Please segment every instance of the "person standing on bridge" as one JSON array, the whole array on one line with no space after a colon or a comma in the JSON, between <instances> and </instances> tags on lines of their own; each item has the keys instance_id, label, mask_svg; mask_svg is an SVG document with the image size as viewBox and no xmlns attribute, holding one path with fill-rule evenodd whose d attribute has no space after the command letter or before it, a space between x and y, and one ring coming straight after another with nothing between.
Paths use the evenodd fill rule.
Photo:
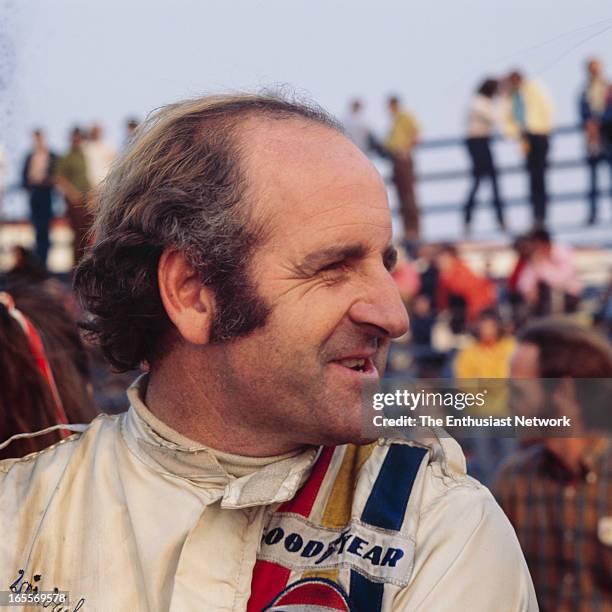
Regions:
<instances>
[{"instance_id":1,"label":"person standing on bridge","mask_svg":"<svg viewBox=\"0 0 612 612\"><path fill-rule=\"evenodd\" d=\"M480 85L470 104L467 119L467 134L466 145L472 164L473 181L464 210L464 221L465 233L469 234L476 194L482 178L486 177L490 178L493 194L493 200L498 224L501 230L506 230L503 212L503 206L499 191L497 179L497 173L490 146L491 136L499 116L493 100L497 96L499 89L499 84L497 80L488 77Z\"/></svg>"},{"instance_id":2,"label":"person standing on bridge","mask_svg":"<svg viewBox=\"0 0 612 612\"><path fill-rule=\"evenodd\" d=\"M87 237L91 224L91 215L88 201L91 185L89 181L87 161L82 146L83 136L80 128L74 127L71 133L71 148L58 162L55 174L55 183L64 196L67 208L67 214L74 234L73 243L73 260L75 267L80 260L87 244Z\"/></svg>"},{"instance_id":3,"label":"person standing on bridge","mask_svg":"<svg viewBox=\"0 0 612 612\"><path fill-rule=\"evenodd\" d=\"M388 99L388 106L392 119L392 126L386 141L385 147L393 163L393 182L396 189L404 227L404 236L407 243L413 243L419 239L419 212L415 192L415 177L412 153L415 146L419 141L419 127L413 115L401 108L399 97L393 96Z\"/></svg>"},{"instance_id":4,"label":"person standing on bridge","mask_svg":"<svg viewBox=\"0 0 612 612\"><path fill-rule=\"evenodd\" d=\"M57 161L57 156L47 146L44 133L39 128L33 132L34 148L25 158L22 174L22 187L28 191L30 208L30 218L35 230L36 242L36 256L40 264L46 268L47 262L47 257L50 245L50 225L53 214L52 209L53 187L53 175Z\"/></svg>"},{"instance_id":5,"label":"person standing on bridge","mask_svg":"<svg viewBox=\"0 0 612 612\"><path fill-rule=\"evenodd\" d=\"M581 123L584 131L588 165L590 173L590 184L589 197L590 209L587 224L592 225L597 222L598 194L598 166L608 158L611 162L612 169L612 157L606 154L606 148L603 141L602 126L602 120L606 107L606 100L608 84L603 75L602 64L597 58L590 58L587 63L587 82L581 93L579 101L579 108Z\"/></svg>"},{"instance_id":6,"label":"person standing on bridge","mask_svg":"<svg viewBox=\"0 0 612 612\"><path fill-rule=\"evenodd\" d=\"M528 80L518 71L512 71L506 79L505 114L505 131L508 136L520 138L522 149L526 159L526 168L529 175L530 193L534 226L542 229L545 225L548 199L546 183L546 172L549 149L549 139L552 128L553 106L548 93L540 84L532 80Z\"/></svg>"},{"instance_id":7,"label":"person standing on bridge","mask_svg":"<svg viewBox=\"0 0 612 612\"><path fill-rule=\"evenodd\" d=\"M372 132L364 116L363 109L363 104L360 99L354 98L350 103L349 111L342 122L346 134L353 143L361 149L364 153L368 154L372 148Z\"/></svg>"}]
</instances>

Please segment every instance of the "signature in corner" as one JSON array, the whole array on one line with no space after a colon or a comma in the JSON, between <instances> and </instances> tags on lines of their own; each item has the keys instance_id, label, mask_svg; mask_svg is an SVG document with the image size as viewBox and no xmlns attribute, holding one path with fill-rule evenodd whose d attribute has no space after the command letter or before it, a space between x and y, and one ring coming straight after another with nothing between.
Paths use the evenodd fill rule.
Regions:
<instances>
[{"instance_id":1,"label":"signature in corner","mask_svg":"<svg viewBox=\"0 0 612 612\"><path fill-rule=\"evenodd\" d=\"M17 594L26 594L30 593L35 594L39 592L39 584L42 579L42 574L34 574L29 581L24 579L25 575L25 570L19 568L17 577L9 586L10 591ZM82 609L85 603L85 598L80 598L77 602L75 608L68 608L63 603L59 603L52 601L46 601L39 605L43 608L49 608L53 612L76 612ZM59 594L60 590L57 586L52 589L53 593ZM49 607L54 604L52 608Z\"/></svg>"}]
</instances>

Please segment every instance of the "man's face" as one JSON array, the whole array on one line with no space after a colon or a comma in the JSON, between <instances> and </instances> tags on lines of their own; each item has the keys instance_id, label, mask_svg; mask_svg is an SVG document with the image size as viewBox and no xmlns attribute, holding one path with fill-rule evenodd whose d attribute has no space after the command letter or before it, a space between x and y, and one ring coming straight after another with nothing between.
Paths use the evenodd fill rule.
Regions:
<instances>
[{"instance_id":1,"label":"man's face","mask_svg":"<svg viewBox=\"0 0 612 612\"><path fill-rule=\"evenodd\" d=\"M250 198L255 203L253 217L269 222L269 238L254 252L249 271L261 297L272 310L265 324L250 334L219 345L218 367L229 402L243 406L245 423L252 419L260 429L264 421L273 435L284 437L287 444L357 442L361 436L361 407L364 394L378 383L385 367L390 339L404 334L407 328L407 315L389 271L395 260L391 241L391 220L384 183L366 157L349 140L327 128L295 120L249 122L245 128Z\"/></svg>"}]
</instances>

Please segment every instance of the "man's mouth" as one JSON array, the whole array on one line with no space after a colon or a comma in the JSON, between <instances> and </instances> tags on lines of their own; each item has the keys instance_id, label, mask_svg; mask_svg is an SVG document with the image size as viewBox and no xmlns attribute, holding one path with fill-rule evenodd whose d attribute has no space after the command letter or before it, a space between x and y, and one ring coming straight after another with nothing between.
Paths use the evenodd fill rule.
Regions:
<instances>
[{"instance_id":1,"label":"man's mouth","mask_svg":"<svg viewBox=\"0 0 612 612\"><path fill-rule=\"evenodd\" d=\"M353 358L338 360L337 363L351 369L356 371L363 372L366 370L367 364L368 359L363 358L359 359Z\"/></svg>"},{"instance_id":2,"label":"man's mouth","mask_svg":"<svg viewBox=\"0 0 612 612\"><path fill-rule=\"evenodd\" d=\"M334 360L330 362L359 374L367 376L372 376L378 378L378 371L374 363L370 357L350 357Z\"/></svg>"}]
</instances>

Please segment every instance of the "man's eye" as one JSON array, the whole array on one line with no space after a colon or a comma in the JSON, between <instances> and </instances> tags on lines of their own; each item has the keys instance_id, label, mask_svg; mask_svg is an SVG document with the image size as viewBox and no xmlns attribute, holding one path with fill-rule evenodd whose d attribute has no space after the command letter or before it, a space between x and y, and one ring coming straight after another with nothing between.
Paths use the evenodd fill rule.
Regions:
<instances>
[{"instance_id":1,"label":"man's eye","mask_svg":"<svg viewBox=\"0 0 612 612\"><path fill-rule=\"evenodd\" d=\"M330 263L319 269L319 272L323 272L341 270L346 268L347 264L346 260L339 260L334 262Z\"/></svg>"},{"instance_id":2,"label":"man's eye","mask_svg":"<svg viewBox=\"0 0 612 612\"><path fill-rule=\"evenodd\" d=\"M397 264L398 260L398 255L395 249L394 250L385 255L383 259L383 262L386 268L389 272L393 272Z\"/></svg>"}]
</instances>

